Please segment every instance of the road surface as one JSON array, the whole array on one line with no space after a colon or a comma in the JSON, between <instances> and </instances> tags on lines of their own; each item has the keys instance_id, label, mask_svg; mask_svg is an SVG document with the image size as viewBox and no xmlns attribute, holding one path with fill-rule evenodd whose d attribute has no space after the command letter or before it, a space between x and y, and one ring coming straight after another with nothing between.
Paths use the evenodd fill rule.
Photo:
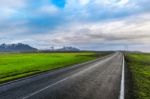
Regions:
<instances>
[{"instance_id":1,"label":"road surface","mask_svg":"<svg viewBox=\"0 0 150 99\"><path fill-rule=\"evenodd\" d=\"M118 52L113 54L112 54L103 58L98 59L90 62L79 64L81 65L76 65L69 67L53 71L52 71L31 77L26 78L9 83L1 85L0 86L0 99L118 99L120 90L121 77L123 60L123 54Z\"/></svg>"}]
</instances>

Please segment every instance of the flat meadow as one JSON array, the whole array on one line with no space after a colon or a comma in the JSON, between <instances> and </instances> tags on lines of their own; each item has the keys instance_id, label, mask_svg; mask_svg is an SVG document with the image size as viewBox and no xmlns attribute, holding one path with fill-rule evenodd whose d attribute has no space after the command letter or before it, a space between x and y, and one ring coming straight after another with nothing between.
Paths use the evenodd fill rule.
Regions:
<instances>
[{"instance_id":1,"label":"flat meadow","mask_svg":"<svg viewBox=\"0 0 150 99\"><path fill-rule=\"evenodd\" d=\"M35 74L59 68L62 68L67 66L71 66L71 65L80 63L91 60L95 59L98 57L103 56L103 54L97 54L93 52L77 52L75 53L72 52L68 53L0 53L0 83L8 82L9 81L24 77Z\"/></svg>"}]
</instances>

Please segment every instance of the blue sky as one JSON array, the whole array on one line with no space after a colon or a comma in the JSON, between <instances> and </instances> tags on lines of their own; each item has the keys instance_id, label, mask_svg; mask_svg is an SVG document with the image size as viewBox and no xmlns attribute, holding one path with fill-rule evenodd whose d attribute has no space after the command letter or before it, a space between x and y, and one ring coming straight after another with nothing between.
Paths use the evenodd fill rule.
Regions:
<instances>
[{"instance_id":1,"label":"blue sky","mask_svg":"<svg viewBox=\"0 0 150 99\"><path fill-rule=\"evenodd\" d=\"M15 0L15 2L12 0L1 0L0 7L0 43L26 43L38 48L43 49L47 49L51 46L59 47L64 46L74 46L78 47L82 49L99 50L124 49L124 46L128 45L130 50L150 51L150 5L149 7L150 1L148 0L37 0Z\"/></svg>"}]
</instances>

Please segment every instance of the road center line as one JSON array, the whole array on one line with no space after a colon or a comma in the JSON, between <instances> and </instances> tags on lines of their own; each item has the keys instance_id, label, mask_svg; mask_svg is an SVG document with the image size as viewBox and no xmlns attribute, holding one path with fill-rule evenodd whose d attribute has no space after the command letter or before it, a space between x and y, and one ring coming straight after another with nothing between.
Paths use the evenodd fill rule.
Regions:
<instances>
[{"instance_id":1,"label":"road center line","mask_svg":"<svg viewBox=\"0 0 150 99\"><path fill-rule=\"evenodd\" d=\"M30 97L43 91L55 85L64 81L68 79L68 77L63 79L59 81L58 81L55 83L43 88L44 89L41 89L35 92L30 94L27 96L22 98L22 99L26 99Z\"/></svg>"}]
</instances>

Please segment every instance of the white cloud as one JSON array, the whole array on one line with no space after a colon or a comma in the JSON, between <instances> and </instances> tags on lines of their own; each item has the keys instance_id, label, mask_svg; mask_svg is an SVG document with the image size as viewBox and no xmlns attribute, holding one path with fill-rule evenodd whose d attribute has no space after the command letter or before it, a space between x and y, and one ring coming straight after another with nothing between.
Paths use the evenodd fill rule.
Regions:
<instances>
[{"instance_id":1,"label":"white cloud","mask_svg":"<svg viewBox=\"0 0 150 99\"><path fill-rule=\"evenodd\" d=\"M26 0L15 0L15 2L12 0L2 0L0 4L0 23L1 21L0 28L0 38L8 37L8 39L2 41L16 42L23 42L27 43L32 44L38 47L48 47L51 45L61 46L66 45L76 45L84 47L95 48L99 49L99 46L103 45L103 44L111 46L119 46L123 44L131 45L135 46L136 45L140 46L140 44L146 46L150 43L150 14L145 14L149 7L147 7L149 0L143 0L142 1L136 0L67 0L67 3L64 8L58 8L52 4L47 0L43 0L39 7L35 7L35 9L32 9L32 4L26 4ZM22 14L27 15L27 17L23 18ZM19 14L14 20L14 15ZM26 9L20 10L25 7L30 9ZM9 38L15 38L10 41ZM32 30L32 26L36 31ZM104 46L107 48L109 46Z\"/></svg>"},{"instance_id":2,"label":"white cloud","mask_svg":"<svg viewBox=\"0 0 150 99\"><path fill-rule=\"evenodd\" d=\"M6 19L12 17L10 16L16 13L18 13L18 9L25 7L26 3L25 4L25 0L14 0L16 1L10 0L1 0L0 3L0 13L1 11L0 16L0 20Z\"/></svg>"},{"instance_id":3,"label":"white cloud","mask_svg":"<svg viewBox=\"0 0 150 99\"><path fill-rule=\"evenodd\" d=\"M3 7L8 8L19 8L25 5L25 0L15 0L15 2L12 0L2 0L0 4L1 8Z\"/></svg>"},{"instance_id":4,"label":"white cloud","mask_svg":"<svg viewBox=\"0 0 150 99\"><path fill-rule=\"evenodd\" d=\"M118 4L123 5L124 5L130 2L128 1L130 0L119 0Z\"/></svg>"},{"instance_id":5,"label":"white cloud","mask_svg":"<svg viewBox=\"0 0 150 99\"><path fill-rule=\"evenodd\" d=\"M134 48L138 48L138 46L142 46L142 45L146 47L150 44L150 18L150 14L140 14L142 15L134 16L130 17L119 20L114 20L106 22L83 23L82 24L78 22L74 23L69 23L71 24L61 26L52 31L51 29L49 32L42 34L34 35L30 35L23 38L21 39L26 39L22 41L25 42L29 42L35 46L35 47L42 48L48 48L52 45L57 46L71 45L76 46L80 46L83 48L93 48L100 49L101 46L103 46L103 48L109 49L113 47L119 48L121 48L117 46L127 45L131 46L131 50L134 50ZM141 49L139 50L143 50L145 49Z\"/></svg>"},{"instance_id":6,"label":"white cloud","mask_svg":"<svg viewBox=\"0 0 150 99\"><path fill-rule=\"evenodd\" d=\"M52 5L48 4L50 5L45 5L41 7L38 9L38 13L40 14L44 13L42 14L47 14L51 15L55 14L59 12L59 8L55 7L57 6Z\"/></svg>"},{"instance_id":7,"label":"white cloud","mask_svg":"<svg viewBox=\"0 0 150 99\"><path fill-rule=\"evenodd\" d=\"M91 0L78 0L79 4L83 6L88 4L90 1Z\"/></svg>"},{"instance_id":8,"label":"white cloud","mask_svg":"<svg viewBox=\"0 0 150 99\"><path fill-rule=\"evenodd\" d=\"M57 45L57 44L61 45L70 44L81 44L85 45L89 44L89 46L93 44L99 43L106 44L130 44L134 45L139 44L149 44L150 42L150 21L146 21L149 20L150 20L149 14L145 14L137 17L135 16L130 17L129 19L125 19L123 20L99 23L100 22L94 23L78 24L78 23L67 26L65 26L70 28L67 28L61 27L56 30L54 34L49 34L47 33L43 39L44 39L52 43ZM133 19L134 17L134 21ZM138 23L137 21L138 19ZM66 34L67 32L67 36Z\"/></svg>"}]
</instances>

